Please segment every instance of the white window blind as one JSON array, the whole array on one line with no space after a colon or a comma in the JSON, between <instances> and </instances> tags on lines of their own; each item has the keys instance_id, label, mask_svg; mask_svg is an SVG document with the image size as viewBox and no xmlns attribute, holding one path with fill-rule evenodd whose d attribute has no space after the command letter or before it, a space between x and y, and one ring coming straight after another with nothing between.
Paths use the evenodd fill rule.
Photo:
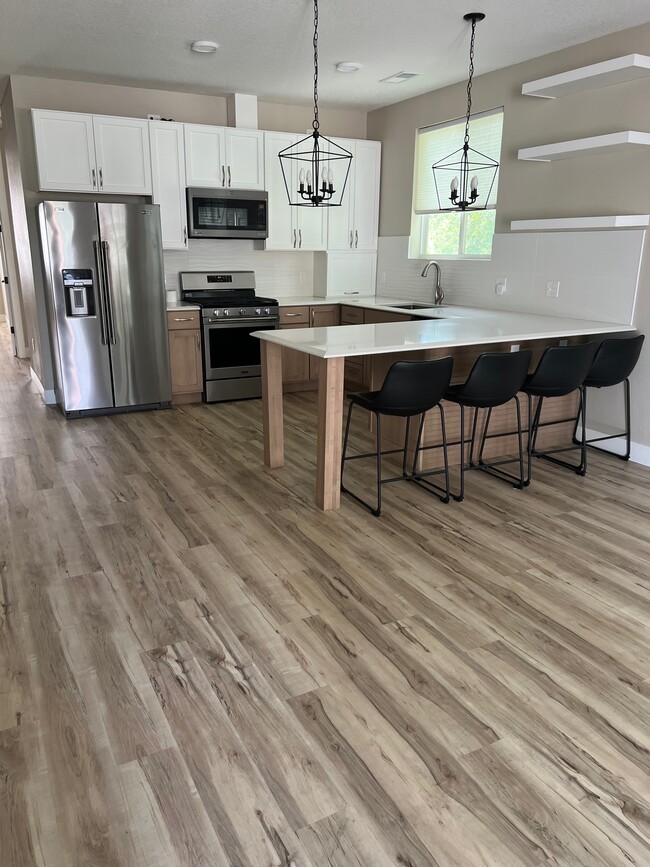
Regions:
<instances>
[{"instance_id":1,"label":"white window blind","mask_svg":"<svg viewBox=\"0 0 650 867\"><path fill-rule=\"evenodd\" d=\"M463 119L418 130L416 142L413 208L416 214L430 214L439 212L443 208L452 206L447 201L449 194L449 185L454 175L453 171L440 172L443 180L438 179L440 190L440 206L439 204L432 169L432 165L463 146L465 119ZM473 115L470 121L470 159L480 161L480 157L471 151L477 151L493 160L500 162L500 158L503 118L503 109L499 108L485 113ZM498 170L487 204L487 208L495 208L497 202ZM480 193L483 181L491 177L491 173L478 171ZM449 182L444 180L449 174Z\"/></svg>"}]
</instances>

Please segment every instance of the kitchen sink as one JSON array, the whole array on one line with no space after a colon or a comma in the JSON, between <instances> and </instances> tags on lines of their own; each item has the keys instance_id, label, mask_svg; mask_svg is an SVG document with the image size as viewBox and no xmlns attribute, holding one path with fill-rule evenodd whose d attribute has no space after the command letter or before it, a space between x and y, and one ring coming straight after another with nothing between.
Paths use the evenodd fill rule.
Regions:
<instances>
[{"instance_id":1,"label":"kitchen sink","mask_svg":"<svg viewBox=\"0 0 650 867\"><path fill-rule=\"evenodd\" d=\"M412 310L423 309L429 309L434 305L423 303L406 303L404 304L391 304L390 307L397 309Z\"/></svg>"}]
</instances>

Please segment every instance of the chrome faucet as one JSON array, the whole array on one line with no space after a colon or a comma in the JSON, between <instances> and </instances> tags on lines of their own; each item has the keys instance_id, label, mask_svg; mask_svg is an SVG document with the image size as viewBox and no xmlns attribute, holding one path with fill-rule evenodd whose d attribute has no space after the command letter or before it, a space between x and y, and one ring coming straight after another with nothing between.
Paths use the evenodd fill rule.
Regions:
<instances>
[{"instance_id":1,"label":"chrome faucet","mask_svg":"<svg viewBox=\"0 0 650 867\"><path fill-rule=\"evenodd\" d=\"M421 274L422 277L426 277L431 267L435 265L436 271L435 291L434 300L434 304L438 306L442 305L445 296L441 284L441 270L438 262L434 260L430 260L425 266Z\"/></svg>"}]
</instances>

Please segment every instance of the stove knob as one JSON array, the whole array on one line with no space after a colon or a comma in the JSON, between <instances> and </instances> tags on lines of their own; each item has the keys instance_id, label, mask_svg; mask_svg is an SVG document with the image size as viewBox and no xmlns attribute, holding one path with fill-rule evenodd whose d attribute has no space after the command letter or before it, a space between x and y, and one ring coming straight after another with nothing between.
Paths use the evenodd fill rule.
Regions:
<instances>
[{"instance_id":1,"label":"stove knob","mask_svg":"<svg viewBox=\"0 0 650 867\"><path fill-rule=\"evenodd\" d=\"M265 308L264 312L266 315L270 315L271 311L270 312L270 308L266 307L268 308Z\"/></svg>"},{"instance_id":2,"label":"stove knob","mask_svg":"<svg viewBox=\"0 0 650 867\"><path fill-rule=\"evenodd\" d=\"M230 310L228 309L224 309L223 314L225 316L229 316L230 314Z\"/></svg>"},{"instance_id":3,"label":"stove knob","mask_svg":"<svg viewBox=\"0 0 650 867\"><path fill-rule=\"evenodd\" d=\"M216 318L217 317L220 315L220 310L216 309L214 311L213 309L213 314Z\"/></svg>"},{"instance_id":4,"label":"stove knob","mask_svg":"<svg viewBox=\"0 0 650 867\"><path fill-rule=\"evenodd\" d=\"M244 308L240 308L239 313L242 316L246 314L246 309Z\"/></svg>"},{"instance_id":5,"label":"stove knob","mask_svg":"<svg viewBox=\"0 0 650 867\"><path fill-rule=\"evenodd\" d=\"M256 315L261 315L262 313L262 309L260 308L256 308Z\"/></svg>"}]
</instances>

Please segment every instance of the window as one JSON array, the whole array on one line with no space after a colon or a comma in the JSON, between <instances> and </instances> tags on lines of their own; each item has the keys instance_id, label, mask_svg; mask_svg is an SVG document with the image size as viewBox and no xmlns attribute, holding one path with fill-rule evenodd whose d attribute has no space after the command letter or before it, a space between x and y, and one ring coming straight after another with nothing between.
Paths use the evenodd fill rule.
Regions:
<instances>
[{"instance_id":1,"label":"window","mask_svg":"<svg viewBox=\"0 0 650 867\"><path fill-rule=\"evenodd\" d=\"M498 170L485 210L447 211L440 210L431 166L463 145L465 118L434 126L418 129L416 137L412 224L409 251L410 258L490 258L495 222L499 174ZM470 123L470 147L499 162L500 157L503 117L503 108L472 116ZM447 193L441 189L441 197Z\"/></svg>"}]
</instances>

